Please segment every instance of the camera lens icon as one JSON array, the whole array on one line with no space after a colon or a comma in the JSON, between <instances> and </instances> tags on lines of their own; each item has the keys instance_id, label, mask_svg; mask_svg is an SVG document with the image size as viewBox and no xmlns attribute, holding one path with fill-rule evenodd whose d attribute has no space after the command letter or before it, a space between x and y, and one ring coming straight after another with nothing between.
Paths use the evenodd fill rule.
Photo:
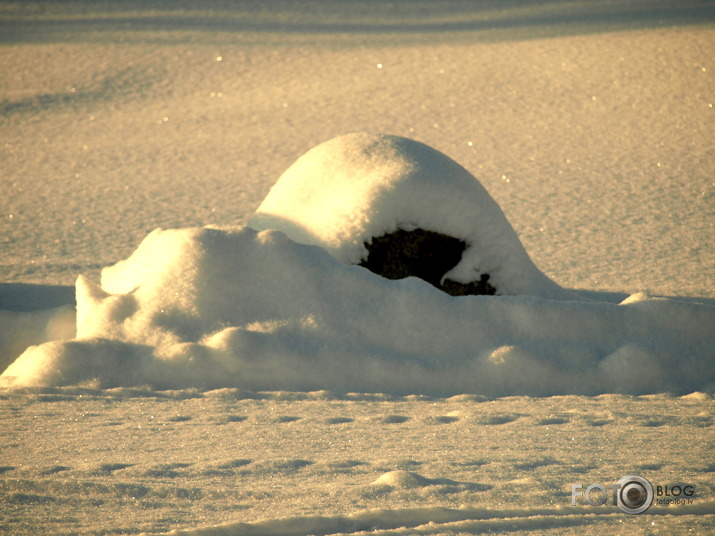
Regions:
<instances>
[{"instance_id":1,"label":"camera lens icon","mask_svg":"<svg viewBox=\"0 0 715 536\"><path fill-rule=\"evenodd\" d=\"M617 505L624 513L633 514L639 514L647 510L651 505L653 501L654 495L653 487L649 481L643 477L635 475L628 475L621 478L618 482L620 486L617 495Z\"/></svg>"}]
</instances>

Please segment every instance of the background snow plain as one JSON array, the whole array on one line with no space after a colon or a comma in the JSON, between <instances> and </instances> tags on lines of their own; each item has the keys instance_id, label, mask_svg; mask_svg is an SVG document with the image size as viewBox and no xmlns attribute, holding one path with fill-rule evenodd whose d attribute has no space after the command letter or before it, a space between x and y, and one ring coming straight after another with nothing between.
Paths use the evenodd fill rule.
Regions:
<instances>
[{"instance_id":1,"label":"background snow plain","mask_svg":"<svg viewBox=\"0 0 715 536\"><path fill-rule=\"evenodd\" d=\"M191 3L106 2L2 3L1 25L3 173L1 187L3 363L44 339L73 336L72 285L79 273L98 281L100 268L127 257L153 228L245 224L280 174L307 149L337 135L359 130L382 131L419 139L450 156L476 175L505 213L536 264L556 282L601 302L616 303L636 291L677 297L678 303L714 303L712 59L715 46L712 7L699 2L506 2L300 2L235 2L198 9ZM325 534L370 531L377 534L586 533L708 533L713 527L712 401L707 393L486 398L480 393L441 397L398 393L351 393L130 388L86 386L23 388L2 392L2 530L12 534L156 533L225 524L221 529L194 529L199 534ZM570 484L608 483L637 472L660 484L692 483L698 489L693 504L652 507L645 516L626 516L613 507L570 506Z\"/></svg>"}]
</instances>

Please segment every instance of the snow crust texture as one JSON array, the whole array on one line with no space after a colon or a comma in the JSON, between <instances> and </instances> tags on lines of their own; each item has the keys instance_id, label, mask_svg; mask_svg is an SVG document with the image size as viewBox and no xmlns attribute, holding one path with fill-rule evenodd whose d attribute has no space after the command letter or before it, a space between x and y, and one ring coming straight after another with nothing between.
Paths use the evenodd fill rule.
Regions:
<instances>
[{"instance_id":1,"label":"snow crust texture","mask_svg":"<svg viewBox=\"0 0 715 536\"><path fill-rule=\"evenodd\" d=\"M0 430L2 457L0 468L0 499L5 515L1 526L6 533L21 536L44 534L161 534L209 536L414 535L455 536L493 534L558 536L565 534L712 534L715 521L711 452L713 419L712 397L702 392L683 396L513 397L490 399L472 394L446 398L332 393L251 392L239 389L156 391L145 388L98 389L67 387L0 390ZM625 515L610 503L595 507L583 502L570 506L570 484L609 483L622 475L641 474L655 485L691 484L696 491L692 503L653 504L645 515Z\"/></svg>"}]
</instances>

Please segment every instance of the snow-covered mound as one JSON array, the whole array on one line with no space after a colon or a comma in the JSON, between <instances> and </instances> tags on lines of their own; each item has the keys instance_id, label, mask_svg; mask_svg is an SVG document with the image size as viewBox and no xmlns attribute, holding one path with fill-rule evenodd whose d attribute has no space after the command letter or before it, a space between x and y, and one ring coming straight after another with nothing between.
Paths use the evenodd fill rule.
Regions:
<instances>
[{"instance_id":1,"label":"snow-covered mound","mask_svg":"<svg viewBox=\"0 0 715 536\"><path fill-rule=\"evenodd\" d=\"M463 284L478 281L484 273L499 294L525 294L553 298L563 298L569 295L549 279L534 265L501 209L473 175L447 156L426 145L406 138L382 134L355 133L338 137L317 146L298 159L279 179L249 222L249 226L258 230L276 229L285 232L293 241L321 246L343 263L358 264L367 258L367 246L376 238L400 230L423 229L459 239L468 245L460 261L443 278Z\"/></svg>"},{"instance_id":2,"label":"snow-covered mound","mask_svg":"<svg viewBox=\"0 0 715 536\"><path fill-rule=\"evenodd\" d=\"M341 392L532 394L623 392L631 393L708 391L713 386L712 350L715 346L715 307L636 296L622 304L549 300L530 296L479 296L451 297L415 277L393 282L356 266L345 265L319 247L293 242L283 232L242 229L197 228L153 231L131 257L103 271L101 287L80 276L77 282L77 339L31 346L0 377L4 386L86 384L104 386L150 385L157 388L212 387L231 386L254 390L329 390Z\"/></svg>"}]
</instances>

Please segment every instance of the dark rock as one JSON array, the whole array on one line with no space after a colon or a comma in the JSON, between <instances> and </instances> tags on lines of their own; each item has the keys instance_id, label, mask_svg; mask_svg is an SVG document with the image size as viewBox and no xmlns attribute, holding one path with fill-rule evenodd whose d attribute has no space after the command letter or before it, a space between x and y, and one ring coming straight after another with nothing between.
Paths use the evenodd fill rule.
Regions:
<instances>
[{"instance_id":1,"label":"dark rock","mask_svg":"<svg viewBox=\"0 0 715 536\"><path fill-rule=\"evenodd\" d=\"M476 295L492 295L496 294L496 289L488 283L490 276L487 274L481 274L480 280L467 283L461 283L446 279L444 280L443 284L438 287L445 292L453 296Z\"/></svg>"},{"instance_id":2,"label":"dark rock","mask_svg":"<svg viewBox=\"0 0 715 536\"><path fill-rule=\"evenodd\" d=\"M468 247L462 240L439 233L421 229L417 229L410 231L400 230L371 239L371 243L365 243L368 253L368 257L359 264L380 276L390 279L401 279L411 276L419 277L452 296L473 295L493 295L497 290L488 283L489 274L482 274L479 281L460 283L449 280L441 281L445 274L460 262L463 251Z\"/></svg>"}]
</instances>

